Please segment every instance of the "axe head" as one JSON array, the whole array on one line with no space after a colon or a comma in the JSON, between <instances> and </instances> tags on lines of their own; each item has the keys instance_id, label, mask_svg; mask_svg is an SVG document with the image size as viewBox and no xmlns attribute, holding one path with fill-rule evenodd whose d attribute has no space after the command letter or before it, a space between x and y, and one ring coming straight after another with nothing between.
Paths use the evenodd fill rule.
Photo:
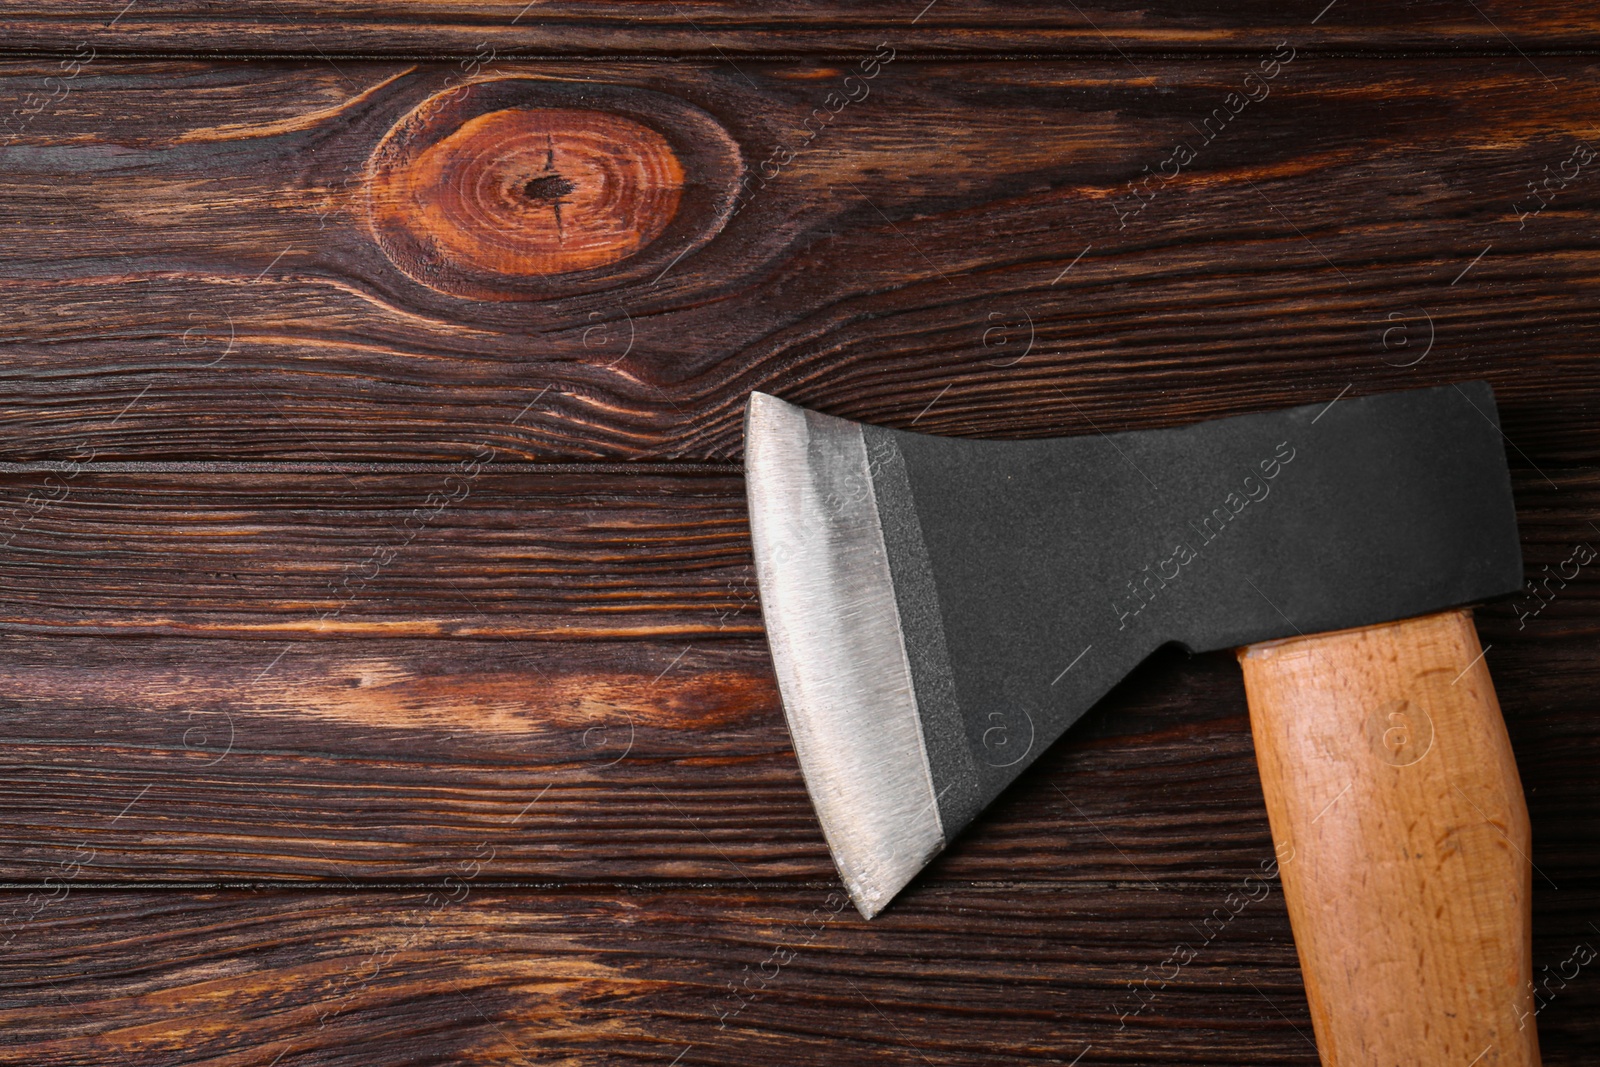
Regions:
<instances>
[{"instance_id":1,"label":"axe head","mask_svg":"<svg viewBox=\"0 0 1600 1067\"><path fill-rule=\"evenodd\" d=\"M1517 592L1522 567L1507 465L1492 391L1486 383L1465 383L1216 420L1174 429L1016 441L943 438L857 424L753 392L745 415L747 488L761 604L789 730L832 854L857 909L869 919L1076 719L1160 645L1174 643L1198 652L1392 621Z\"/></svg>"}]
</instances>

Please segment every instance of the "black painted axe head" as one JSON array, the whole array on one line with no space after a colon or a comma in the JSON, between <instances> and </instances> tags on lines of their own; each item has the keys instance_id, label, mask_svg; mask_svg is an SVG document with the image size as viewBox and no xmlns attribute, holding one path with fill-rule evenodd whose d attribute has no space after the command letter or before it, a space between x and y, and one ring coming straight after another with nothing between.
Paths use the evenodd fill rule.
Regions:
<instances>
[{"instance_id":1,"label":"black painted axe head","mask_svg":"<svg viewBox=\"0 0 1600 1067\"><path fill-rule=\"evenodd\" d=\"M1013 442L944 438L857 424L753 393L746 414L747 490L762 607L786 716L810 793L841 875L860 912L872 916L1064 730L1157 647L1172 642L1197 652L1397 620L1516 592L1521 586L1521 560L1505 455L1492 391L1485 383L1465 383L1216 420L1173 429Z\"/></svg>"}]
</instances>

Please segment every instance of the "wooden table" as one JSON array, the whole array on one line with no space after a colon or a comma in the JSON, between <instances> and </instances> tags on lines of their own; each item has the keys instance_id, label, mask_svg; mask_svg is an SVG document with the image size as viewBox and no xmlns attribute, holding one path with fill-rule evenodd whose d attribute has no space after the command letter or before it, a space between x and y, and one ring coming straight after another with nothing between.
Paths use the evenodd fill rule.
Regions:
<instances>
[{"instance_id":1,"label":"wooden table","mask_svg":"<svg viewBox=\"0 0 1600 1067\"><path fill-rule=\"evenodd\" d=\"M866 925L844 905L783 726L755 597L739 461L741 404L753 387L851 418L954 435L1033 436L1129 429L1479 377L1498 389L1534 594L1478 613L1527 792L1535 840L1537 1015L1548 1065L1593 1063L1600 1048L1600 725L1596 721L1600 467L1600 13L1577 0L1297 4L774 4L374 0L364 4L116 2L4 3L0 152L0 450L1 1062L26 1065L639 1064L1315 1064L1316 1058L1255 771L1238 671L1230 656L1164 652L1126 681L880 918Z\"/></svg>"}]
</instances>

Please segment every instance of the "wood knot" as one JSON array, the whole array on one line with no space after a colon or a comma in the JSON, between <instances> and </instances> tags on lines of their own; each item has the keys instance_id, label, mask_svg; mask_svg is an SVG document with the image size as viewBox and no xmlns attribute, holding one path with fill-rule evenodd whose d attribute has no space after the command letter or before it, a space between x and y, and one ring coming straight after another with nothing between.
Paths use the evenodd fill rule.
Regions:
<instances>
[{"instance_id":1,"label":"wood knot","mask_svg":"<svg viewBox=\"0 0 1600 1067\"><path fill-rule=\"evenodd\" d=\"M368 217L375 237L392 262L414 280L439 291L477 299L510 300L546 295L552 281L591 277L640 256L671 230L677 240L662 251L672 259L718 230L726 217L739 160L736 146L708 117L679 102L664 103L641 91L586 92L584 103L617 99L618 109L569 106L572 87L519 78L453 89L430 98L390 130L372 157L368 175Z\"/></svg>"},{"instance_id":2,"label":"wood knot","mask_svg":"<svg viewBox=\"0 0 1600 1067\"><path fill-rule=\"evenodd\" d=\"M532 199L546 201L556 205L560 205L562 198L571 194L576 188L575 183L555 173L529 179L523 190L524 195Z\"/></svg>"}]
</instances>

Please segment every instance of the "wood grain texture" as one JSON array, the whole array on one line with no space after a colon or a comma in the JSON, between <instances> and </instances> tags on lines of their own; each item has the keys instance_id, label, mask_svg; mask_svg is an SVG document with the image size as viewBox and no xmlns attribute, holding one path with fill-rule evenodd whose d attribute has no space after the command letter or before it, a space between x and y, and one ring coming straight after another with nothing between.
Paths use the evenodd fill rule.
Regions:
<instances>
[{"instance_id":1,"label":"wood grain texture","mask_svg":"<svg viewBox=\"0 0 1600 1067\"><path fill-rule=\"evenodd\" d=\"M873 925L822 915L837 884L792 759L748 587L748 545L736 467L739 405L754 386L847 416L948 433L1011 436L1133 428L1477 376L1499 389L1533 584L1522 598L1479 615L1536 826L1535 1005L1549 1065L1596 1059L1595 688L1596 589L1578 544L1598 536L1594 167L1580 151L1600 130L1594 58L1545 51L1600 47L1600 19L1575 2L1164 6L935 5L848 11L826 5L419 3L202 7L185 0L31 7L6 1L1 51L49 50L0 64L0 872L0 1047L3 1064L773 1063L1312 1064L1309 1021L1278 889L1235 664L1165 652L1131 676ZM568 205L628 171L591 134L622 119L656 131L686 176L679 205L588 222L616 260L564 261ZM426 117L499 100L521 109L604 113L510 151L410 164L455 131ZM435 215L397 240L381 209L404 193ZM533 468L548 460L630 460L628 467Z\"/></svg>"},{"instance_id":2,"label":"wood grain texture","mask_svg":"<svg viewBox=\"0 0 1600 1067\"><path fill-rule=\"evenodd\" d=\"M667 880L836 883L791 750L764 646L758 638L704 642L286 641L9 635L0 639L0 879L39 884L88 847L96 856L79 877L96 883L288 879L330 883L404 879L437 882L486 839L496 851L484 877L537 882ZM1232 658L1164 652L1140 668L1030 769L916 884L969 885L1010 878L1060 886L1110 880L1160 884L1244 878L1272 848L1246 717L1244 692ZM1538 833L1533 856L1541 886L1561 886L1590 877L1600 793L1592 770L1600 749L1592 724L1593 625L1561 624L1553 607L1522 630L1503 607L1479 616Z\"/></svg>"},{"instance_id":3,"label":"wood grain texture","mask_svg":"<svg viewBox=\"0 0 1600 1067\"><path fill-rule=\"evenodd\" d=\"M66 49L87 38L107 49L236 55L252 51L311 55L448 54L481 57L511 53L600 55L620 53L719 55L833 53L890 40L907 50L938 53L1051 52L1106 54L1267 47L1290 35L1322 46L1380 51L1406 48L1495 50L1596 47L1600 42L1600 21L1591 7L1574 0L1543 0L1527 4L1490 0L1465 5L1419 0L1380 5L1352 2L1283 5L1259 0L1223 5L1192 5L1173 0L1143 4L922 1L869 6L802 0L753 5L726 0L690 0L684 3L626 3L610 0L554 5L515 0L402 0L340 4L335 10L312 0L276 0L265 9L219 8L191 0L141 0L135 5L68 0L51 4L47 13L20 0L6 0L0 7L8 28L7 50Z\"/></svg>"},{"instance_id":4,"label":"wood grain texture","mask_svg":"<svg viewBox=\"0 0 1600 1067\"><path fill-rule=\"evenodd\" d=\"M5 723L0 750L0 878L38 882L86 848L95 855L80 877L99 882L238 879L441 880L459 860L475 854L488 878L538 881L837 881L795 763L764 644L750 639L709 643L393 641L272 642L0 637L0 703ZM1267 841L1235 667L1213 657L1184 672L1172 658L1120 692L1095 721L1037 766L1032 777L926 877L963 883L1030 872L1043 880L1214 880L1252 869Z\"/></svg>"},{"instance_id":5,"label":"wood grain texture","mask_svg":"<svg viewBox=\"0 0 1600 1067\"><path fill-rule=\"evenodd\" d=\"M603 86L574 86L537 78L506 78L459 85L431 97L397 123L374 152L365 176L367 220L384 255L416 283L461 298L523 302L546 295L548 283L617 277L613 265L626 261L632 272L661 272L714 234L732 213L740 166L739 147L708 115L660 93L607 92Z\"/></svg>"},{"instance_id":6,"label":"wood grain texture","mask_svg":"<svg viewBox=\"0 0 1600 1067\"><path fill-rule=\"evenodd\" d=\"M667 1064L740 1067L765 1062L805 1065L924 1063L952 1067L1049 1064L1313 1065L1317 1062L1280 892L1269 882L1154 890L1107 886L1060 890L1015 884L941 891L902 900L867 925L824 886L760 892L743 887L598 892L584 888L514 893L482 887L465 875L449 893L68 893L49 902L8 893L0 908L24 914L0 962L0 1060L34 1067L255 1065L454 1064ZM1589 1020L1600 1006L1600 985L1593 980L1595 934L1586 923L1600 906L1595 889L1541 893L1536 957L1545 983L1537 1019L1550 1044L1549 1067L1578 1067L1600 1053ZM1182 948L1194 954L1182 967L1170 962Z\"/></svg>"},{"instance_id":7,"label":"wood grain texture","mask_svg":"<svg viewBox=\"0 0 1600 1067\"><path fill-rule=\"evenodd\" d=\"M741 478L731 468L683 466L645 468L505 465L488 452L454 465L330 468L208 468L114 473L74 464L0 474L0 630L315 639L341 636L548 638L648 637L686 640L761 633Z\"/></svg>"},{"instance_id":8,"label":"wood grain texture","mask_svg":"<svg viewBox=\"0 0 1600 1067\"><path fill-rule=\"evenodd\" d=\"M39 881L86 843L98 854L96 880L436 878L487 834L496 840L495 878L572 879L831 879L833 875L785 733L753 595L740 480L724 470L496 469L492 464L426 523L407 522L452 469L56 470L60 494L39 470L9 474L0 494L11 539L0 556L0 837L0 878ZM1162 652L1072 731L927 877L968 883L1023 873L1044 880L1241 878L1270 845L1236 667L1227 658ZM1543 584L1478 614L1539 829L1535 862L1556 885L1589 871L1600 799L1591 769L1599 753L1588 697L1600 620L1593 565L1579 566L1600 506L1600 471L1548 471L1515 478L1529 576ZM528 819L516 815L548 786Z\"/></svg>"},{"instance_id":9,"label":"wood grain texture","mask_svg":"<svg viewBox=\"0 0 1600 1067\"><path fill-rule=\"evenodd\" d=\"M608 639L628 637L687 642L762 635L742 478L736 467L692 464L614 466L526 465L483 454L462 465L202 465L151 468L99 464L13 465L0 470L0 633L253 638L283 642L356 637L510 639ZM1580 560L1600 538L1589 522L1600 512L1600 470L1518 470L1513 479L1531 587L1495 612L1539 633L1590 631L1597 609L1590 571Z\"/></svg>"},{"instance_id":10,"label":"wood grain texture","mask_svg":"<svg viewBox=\"0 0 1600 1067\"><path fill-rule=\"evenodd\" d=\"M1496 385L1517 464L1594 463L1597 222L1600 80L1589 57L1415 58L1387 64L1299 52L1293 45L1224 59L1141 61L1139 77L1121 61L928 63L867 53L836 62L498 63L471 76L442 64L92 62L66 82L54 63L5 63L0 96L41 100L1 153L0 286L8 301L0 368L0 450L10 459L456 460L493 448L502 459L737 459L742 398L755 387L837 414L942 433L1018 436L1130 429L1480 376ZM379 147L418 107L481 82L547 96L594 94L606 113L650 114L708 200L734 195L732 217L678 210L671 231L609 267L552 275L515 299L466 299L402 254L395 262L371 232L369 167ZM714 157L737 145L745 178L730 188Z\"/></svg>"},{"instance_id":11,"label":"wood grain texture","mask_svg":"<svg viewBox=\"0 0 1600 1067\"><path fill-rule=\"evenodd\" d=\"M1323 1067L1399 1063L1438 1067L1484 1061L1506 1067L1538 1067L1540 1060L1534 1014L1531 924L1532 894L1531 831L1517 766L1469 610L1457 610L1363 628L1261 643L1239 650L1265 799Z\"/></svg>"},{"instance_id":12,"label":"wood grain texture","mask_svg":"<svg viewBox=\"0 0 1600 1067\"><path fill-rule=\"evenodd\" d=\"M1129 987L1155 968L1228 894L1222 886L1189 891L1085 888L1066 900L1055 890L1009 888L937 894L865 924L825 886L759 893L746 887L610 892L567 890L514 894L484 889L464 878L452 894L305 893L137 894L71 893L21 925L0 962L5 1061L43 1065L103 1063L162 1064L360 1064L668 1064L809 1064L922 1062L970 1065L1069 1062L1092 1044L1079 1066L1185 1055L1195 1064L1307 1062L1297 1026L1306 1025L1281 905L1272 891L1233 918L1181 975L1152 997L1162 1013L1133 1014Z\"/></svg>"}]
</instances>

